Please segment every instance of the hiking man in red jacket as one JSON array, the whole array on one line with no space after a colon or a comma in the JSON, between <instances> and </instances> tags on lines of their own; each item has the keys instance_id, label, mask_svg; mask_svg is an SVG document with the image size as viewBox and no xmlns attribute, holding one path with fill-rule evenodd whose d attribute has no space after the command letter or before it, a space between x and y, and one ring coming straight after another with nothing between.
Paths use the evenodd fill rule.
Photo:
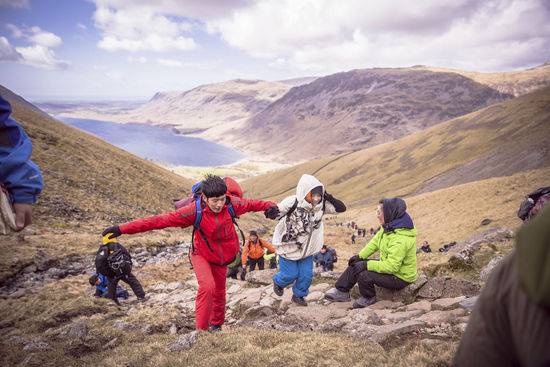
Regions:
<instances>
[{"instance_id":1,"label":"hiking man in red jacket","mask_svg":"<svg viewBox=\"0 0 550 367\"><path fill-rule=\"evenodd\" d=\"M195 225L197 213L202 212L198 230L194 230L193 247L191 255L191 260L199 285L195 305L196 329L216 331L220 330L225 318L226 286L226 277L227 265L234 260L239 251L239 239L234 227L232 216L229 211L232 206L236 217L249 212L265 211L266 217L273 219L279 214L276 204L271 202L247 199L231 195L226 192L235 192L231 187L229 191L225 180L218 176L209 175L202 181L200 198L172 212L137 220L108 228L103 232L103 236L117 237L123 234L131 234L169 227L187 227ZM239 186L236 182L230 179L230 183ZM197 203L202 207L197 209Z\"/></svg>"}]
</instances>

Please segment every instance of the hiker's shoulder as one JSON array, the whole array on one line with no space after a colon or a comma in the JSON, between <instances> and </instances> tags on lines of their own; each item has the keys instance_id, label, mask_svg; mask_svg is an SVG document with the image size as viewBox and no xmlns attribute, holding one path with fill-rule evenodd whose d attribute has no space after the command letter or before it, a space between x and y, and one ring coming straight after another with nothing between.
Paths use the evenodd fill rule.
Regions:
<instances>
[{"instance_id":1,"label":"hiker's shoulder","mask_svg":"<svg viewBox=\"0 0 550 367\"><path fill-rule=\"evenodd\" d=\"M290 207L296 204L297 204L297 199L296 195L293 195L289 196L280 201L279 205L285 207Z\"/></svg>"}]
</instances>

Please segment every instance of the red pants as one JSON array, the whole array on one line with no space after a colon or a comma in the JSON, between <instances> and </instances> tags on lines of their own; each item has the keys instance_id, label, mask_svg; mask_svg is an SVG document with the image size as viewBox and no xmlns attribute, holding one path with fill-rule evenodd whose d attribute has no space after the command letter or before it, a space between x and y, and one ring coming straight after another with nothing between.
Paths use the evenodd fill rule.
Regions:
<instances>
[{"instance_id":1,"label":"red pants","mask_svg":"<svg viewBox=\"0 0 550 367\"><path fill-rule=\"evenodd\" d=\"M226 278L227 266L220 266L212 264L207 261L201 256L192 254L191 259L193 266L199 285L195 305L196 330L208 330L209 325L222 325L225 319L226 285Z\"/></svg>"}]
</instances>

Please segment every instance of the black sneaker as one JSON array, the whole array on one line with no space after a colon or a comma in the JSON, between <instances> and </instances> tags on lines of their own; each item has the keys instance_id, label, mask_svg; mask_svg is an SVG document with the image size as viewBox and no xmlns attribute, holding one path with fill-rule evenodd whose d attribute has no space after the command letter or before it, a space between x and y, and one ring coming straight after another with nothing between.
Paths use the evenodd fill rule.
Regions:
<instances>
[{"instance_id":1,"label":"black sneaker","mask_svg":"<svg viewBox=\"0 0 550 367\"><path fill-rule=\"evenodd\" d=\"M284 290L285 289L281 287L274 281L273 283L273 287L274 293L278 296L283 296Z\"/></svg>"},{"instance_id":2,"label":"black sneaker","mask_svg":"<svg viewBox=\"0 0 550 367\"><path fill-rule=\"evenodd\" d=\"M220 325L210 325L209 328L209 332L213 332L212 333L216 332L220 332L222 330L222 326Z\"/></svg>"},{"instance_id":3,"label":"black sneaker","mask_svg":"<svg viewBox=\"0 0 550 367\"><path fill-rule=\"evenodd\" d=\"M307 302L305 301L304 297L298 297L293 295L291 301L300 306L308 306Z\"/></svg>"}]
</instances>

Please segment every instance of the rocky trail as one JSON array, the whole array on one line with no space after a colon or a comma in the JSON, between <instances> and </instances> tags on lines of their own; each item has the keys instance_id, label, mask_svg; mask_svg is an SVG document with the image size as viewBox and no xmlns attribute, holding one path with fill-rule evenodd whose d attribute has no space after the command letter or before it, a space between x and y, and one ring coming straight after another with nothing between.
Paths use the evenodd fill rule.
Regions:
<instances>
[{"instance_id":1,"label":"rocky trail","mask_svg":"<svg viewBox=\"0 0 550 367\"><path fill-rule=\"evenodd\" d=\"M292 290L287 288L281 298L273 293L272 278L275 270L249 271L245 281L227 279L226 320L223 333L239 333L243 330L253 330L257 332L310 333L317 335L339 335L369 342L388 352L410 341L428 345L456 345L465 329L484 280L502 257L492 254L490 259L484 259L480 277L478 260L485 248L498 248L510 243L513 232L504 228L496 228L474 236L456 245L453 253L447 254L445 263L421 270L416 282L398 292L377 288L378 303L363 309L351 309L352 302L332 302L325 299L325 295L333 286L340 272L316 272L307 300L308 306L303 308L291 302ZM144 287L147 294L145 302L138 302L133 295L118 307L108 300L92 298L93 288L87 285L87 277L93 270L93 254L60 260L51 258L39 251L31 264L3 283L0 289L0 301L11 307L24 303L37 307L37 315L16 315L0 322L0 337L4 346L13 350L22 350L29 359L28 365L38 365L38 356L61 352L64 358L86 356L116 347L131 340L157 340L165 350L173 352L190 351L206 334L194 332L194 316L195 300L198 284L192 272L178 281L145 281ZM148 277L159 267L182 261L189 249L189 244L181 242L165 246L132 248L135 273L139 278ZM477 275L470 279L455 274L469 274L473 268ZM355 288L351 298L360 297Z\"/></svg>"}]
</instances>

